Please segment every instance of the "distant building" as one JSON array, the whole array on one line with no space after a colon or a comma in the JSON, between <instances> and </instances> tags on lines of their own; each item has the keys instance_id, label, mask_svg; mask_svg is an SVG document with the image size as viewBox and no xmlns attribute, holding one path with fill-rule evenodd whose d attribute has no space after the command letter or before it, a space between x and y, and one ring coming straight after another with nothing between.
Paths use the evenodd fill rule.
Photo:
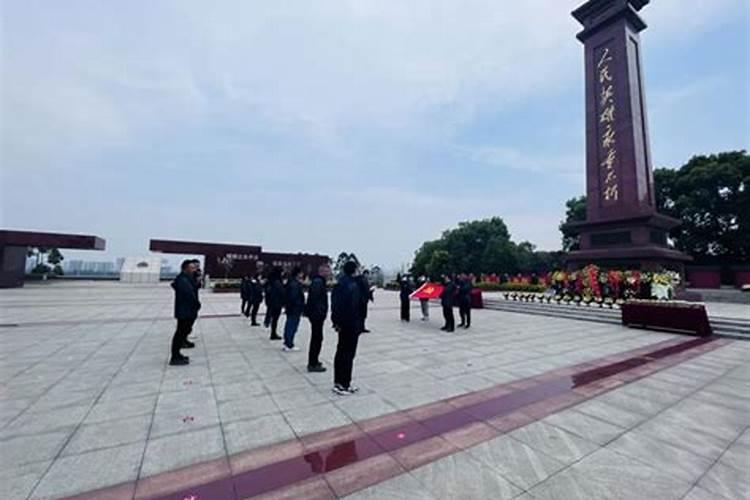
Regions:
<instances>
[{"instance_id":1,"label":"distant building","mask_svg":"<svg viewBox=\"0 0 750 500\"><path fill-rule=\"evenodd\" d=\"M148 256L146 257L127 257L124 261L120 271L120 281L126 283L158 283L160 278L161 270L161 261L160 257Z\"/></svg>"}]
</instances>

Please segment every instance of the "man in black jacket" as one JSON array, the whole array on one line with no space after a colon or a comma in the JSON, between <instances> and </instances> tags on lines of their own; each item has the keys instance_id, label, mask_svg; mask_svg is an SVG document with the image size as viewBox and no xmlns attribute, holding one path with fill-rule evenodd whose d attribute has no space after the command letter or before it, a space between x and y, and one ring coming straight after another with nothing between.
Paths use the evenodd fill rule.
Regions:
<instances>
[{"instance_id":1,"label":"man in black jacket","mask_svg":"<svg viewBox=\"0 0 750 500\"><path fill-rule=\"evenodd\" d=\"M368 312L368 308L369 302L374 301L372 292L370 288L369 277L369 271L365 270L362 274L355 277L355 279L360 289L360 309L359 313L361 320L361 333L367 333L371 332L366 327L366 320Z\"/></svg>"},{"instance_id":2,"label":"man in black jacket","mask_svg":"<svg viewBox=\"0 0 750 500\"><path fill-rule=\"evenodd\" d=\"M286 352L300 350L294 344L294 339L304 310L305 302L304 292L298 278L301 271L296 267L292 269L285 287L285 299L286 321L284 327L284 345L281 349Z\"/></svg>"},{"instance_id":3,"label":"man in black jacket","mask_svg":"<svg viewBox=\"0 0 750 500\"><path fill-rule=\"evenodd\" d=\"M278 322L284 303L285 290L281 280L281 272L279 268L274 268L270 273L266 287L267 321L271 329L270 340L280 340L281 338L277 333L277 328Z\"/></svg>"},{"instance_id":4,"label":"man in black jacket","mask_svg":"<svg viewBox=\"0 0 750 500\"><path fill-rule=\"evenodd\" d=\"M360 311L360 289L354 277L357 265L349 260L344 266L344 273L334 288L332 295L332 320L335 328L338 332L338 342L334 362L334 383L333 392L340 395L350 395L355 393L359 390L351 384L353 363L356 353L361 326Z\"/></svg>"},{"instance_id":5,"label":"man in black jacket","mask_svg":"<svg viewBox=\"0 0 750 500\"><path fill-rule=\"evenodd\" d=\"M305 309L305 314L310 322L311 328L311 337L310 341L307 368L308 372L325 372L326 369L319 360L319 356L323 339L323 327L328 311L328 302L327 281L330 274L330 267L326 264L319 266L317 275L312 278L309 289Z\"/></svg>"},{"instance_id":6,"label":"man in black jacket","mask_svg":"<svg viewBox=\"0 0 750 500\"><path fill-rule=\"evenodd\" d=\"M264 294L263 286L260 281L261 277L257 275L250 280L249 291L249 301L252 307L250 312L251 326L260 326L257 320L257 316L260 305L263 302Z\"/></svg>"},{"instance_id":7,"label":"man in black jacket","mask_svg":"<svg viewBox=\"0 0 750 500\"><path fill-rule=\"evenodd\" d=\"M456 284L457 286L457 294L460 318L460 322L459 327L470 328L471 322L471 294L473 287L471 279L466 273L460 275L460 277Z\"/></svg>"},{"instance_id":8,"label":"man in black jacket","mask_svg":"<svg viewBox=\"0 0 750 500\"><path fill-rule=\"evenodd\" d=\"M456 291L455 285L449 275L444 275L444 288L440 296L444 319L445 319L445 325L440 329L447 332L453 332L455 328L455 322L453 310L454 298Z\"/></svg>"},{"instance_id":9,"label":"man in black jacket","mask_svg":"<svg viewBox=\"0 0 750 500\"><path fill-rule=\"evenodd\" d=\"M247 275L242 278L240 286L241 304L241 313L246 317L250 317L250 304L251 306L250 296L251 292L250 287L250 279Z\"/></svg>"},{"instance_id":10,"label":"man in black jacket","mask_svg":"<svg viewBox=\"0 0 750 500\"><path fill-rule=\"evenodd\" d=\"M187 260L181 264L181 272L175 279L171 285L175 292L174 316L177 321L177 326L171 344L171 356L170 365L185 365L189 363L189 357L180 354L180 348L193 347L193 344L186 340L191 331L201 306L194 280L194 275L196 268L194 262Z\"/></svg>"}]
</instances>

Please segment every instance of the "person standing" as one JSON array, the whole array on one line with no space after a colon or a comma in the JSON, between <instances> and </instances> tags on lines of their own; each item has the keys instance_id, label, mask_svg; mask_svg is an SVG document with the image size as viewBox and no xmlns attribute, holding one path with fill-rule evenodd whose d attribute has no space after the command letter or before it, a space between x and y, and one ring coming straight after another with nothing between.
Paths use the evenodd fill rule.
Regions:
<instances>
[{"instance_id":1,"label":"person standing","mask_svg":"<svg viewBox=\"0 0 750 500\"><path fill-rule=\"evenodd\" d=\"M449 275L444 275L444 288L440 296L444 319L445 319L445 325L440 329L447 332L453 332L455 329L455 322L453 308L456 291L455 285Z\"/></svg>"},{"instance_id":2,"label":"person standing","mask_svg":"<svg viewBox=\"0 0 750 500\"><path fill-rule=\"evenodd\" d=\"M365 270L361 275L354 277L359 287L360 303L360 307L359 316L361 320L361 333L367 333L371 332L366 327L366 318L367 318L369 302L374 300L369 281L369 271Z\"/></svg>"},{"instance_id":3,"label":"person standing","mask_svg":"<svg viewBox=\"0 0 750 500\"><path fill-rule=\"evenodd\" d=\"M319 265L317 274L312 278L309 289L305 309L305 313L311 325L311 337L309 346L308 361L307 368L308 372L325 372L326 369L319 360L319 356L323 340L323 328L326 317L328 313L328 300L327 281L330 274L330 268L327 264Z\"/></svg>"},{"instance_id":4,"label":"person standing","mask_svg":"<svg viewBox=\"0 0 750 500\"><path fill-rule=\"evenodd\" d=\"M457 291L460 319L459 327L463 327L466 329L470 328L471 322L471 294L473 287L472 279L465 273L460 276L460 279L457 284Z\"/></svg>"},{"instance_id":5,"label":"person standing","mask_svg":"<svg viewBox=\"0 0 750 500\"><path fill-rule=\"evenodd\" d=\"M250 280L249 292L250 290L249 300L251 307L250 317L251 319L251 326L260 326L257 320L257 316L261 302L263 302L264 294L263 286L261 282L261 276L257 275Z\"/></svg>"},{"instance_id":6,"label":"person standing","mask_svg":"<svg viewBox=\"0 0 750 500\"><path fill-rule=\"evenodd\" d=\"M298 329L302 314L304 312L305 300L303 289L299 280L300 268L296 267L291 270L291 272L285 286L285 303L286 319L284 327L284 343L282 350L286 352L300 350L294 344L294 339Z\"/></svg>"},{"instance_id":7,"label":"person standing","mask_svg":"<svg viewBox=\"0 0 750 500\"><path fill-rule=\"evenodd\" d=\"M413 292L412 288L407 277L402 277L400 285L400 289L401 321L410 322L410 304L409 302L411 293Z\"/></svg>"},{"instance_id":8,"label":"person standing","mask_svg":"<svg viewBox=\"0 0 750 500\"><path fill-rule=\"evenodd\" d=\"M250 296L251 292L250 287L250 279L246 274L242 279L240 285L241 307L241 312L246 318L250 316Z\"/></svg>"},{"instance_id":9,"label":"person standing","mask_svg":"<svg viewBox=\"0 0 750 500\"><path fill-rule=\"evenodd\" d=\"M181 265L181 271L171 285L175 292L174 316L177 321L176 329L171 342L171 354L170 365L189 365L189 357L181 354L180 349L195 346L186 339L191 332L201 306L194 280L196 269L195 263L189 260L184 260Z\"/></svg>"},{"instance_id":10,"label":"person standing","mask_svg":"<svg viewBox=\"0 0 750 500\"><path fill-rule=\"evenodd\" d=\"M281 338L277 333L277 327L282 308L284 304L285 290L281 282L281 272L279 268L275 268L270 272L267 284L266 295L267 313L266 311L268 325L271 329L270 340L280 340Z\"/></svg>"},{"instance_id":11,"label":"person standing","mask_svg":"<svg viewBox=\"0 0 750 500\"><path fill-rule=\"evenodd\" d=\"M361 320L359 316L361 302L360 293L360 288L354 277L356 270L356 263L349 261L343 267L344 274L339 280L334 288L332 295L332 319L334 326L338 333L338 342L334 362L334 383L333 392L339 395L350 395L355 393L359 390L351 384L353 364L357 348L361 325Z\"/></svg>"},{"instance_id":12,"label":"person standing","mask_svg":"<svg viewBox=\"0 0 750 500\"><path fill-rule=\"evenodd\" d=\"M429 321L429 299L425 298L419 298L422 317L422 321ZM423 275L418 279L418 283L420 287L428 283L428 278Z\"/></svg>"}]
</instances>

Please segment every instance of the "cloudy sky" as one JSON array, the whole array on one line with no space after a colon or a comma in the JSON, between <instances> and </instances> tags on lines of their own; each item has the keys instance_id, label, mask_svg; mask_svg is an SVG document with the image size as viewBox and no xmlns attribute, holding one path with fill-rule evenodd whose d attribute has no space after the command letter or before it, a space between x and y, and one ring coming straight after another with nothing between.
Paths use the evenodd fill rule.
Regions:
<instances>
[{"instance_id":1,"label":"cloudy sky","mask_svg":"<svg viewBox=\"0 0 750 500\"><path fill-rule=\"evenodd\" d=\"M515 240L529 240L544 249L559 249L558 225L566 199L584 192L582 45L574 37L579 28L569 14L582 0L242 1L58 1L10 0L2 2L1 112L2 227L92 233L107 238L107 254L86 254L87 259L144 254L150 237L261 244L268 251L355 252L367 263L393 268L409 261L418 245L461 221L498 215L505 219ZM642 12L650 27L642 35L654 165L676 167L695 154L750 147L749 12L747 0L656 0Z\"/></svg>"}]
</instances>

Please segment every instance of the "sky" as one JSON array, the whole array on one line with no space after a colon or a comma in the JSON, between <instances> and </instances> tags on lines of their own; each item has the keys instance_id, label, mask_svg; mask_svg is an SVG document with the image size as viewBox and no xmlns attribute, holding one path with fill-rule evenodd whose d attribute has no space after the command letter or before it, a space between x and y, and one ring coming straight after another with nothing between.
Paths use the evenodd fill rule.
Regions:
<instances>
[{"instance_id":1,"label":"sky","mask_svg":"<svg viewBox=\"0 0 750 500\"><path fill-rule=\"evenodd\" d=\"M95 234L107 239L107 253L66 252L89 260L147 254L149 238L260 244L266 251L326 253L355 252L363 262L393 270L409 263L416 248L461 221L497 216L504 218L515 241L529 240L541 249L559 249L565 200L584 193L583 47L574 36L581 28L569 14L582 0L468 0L252 1L130 0L126 2L6 0L0 3L0 227ZM744 0L655 0L641 12L649 27L641 36L653 163L657 167L679 167L693 155L750 148L750 4Z\"/></svg>"}]
</instances>

